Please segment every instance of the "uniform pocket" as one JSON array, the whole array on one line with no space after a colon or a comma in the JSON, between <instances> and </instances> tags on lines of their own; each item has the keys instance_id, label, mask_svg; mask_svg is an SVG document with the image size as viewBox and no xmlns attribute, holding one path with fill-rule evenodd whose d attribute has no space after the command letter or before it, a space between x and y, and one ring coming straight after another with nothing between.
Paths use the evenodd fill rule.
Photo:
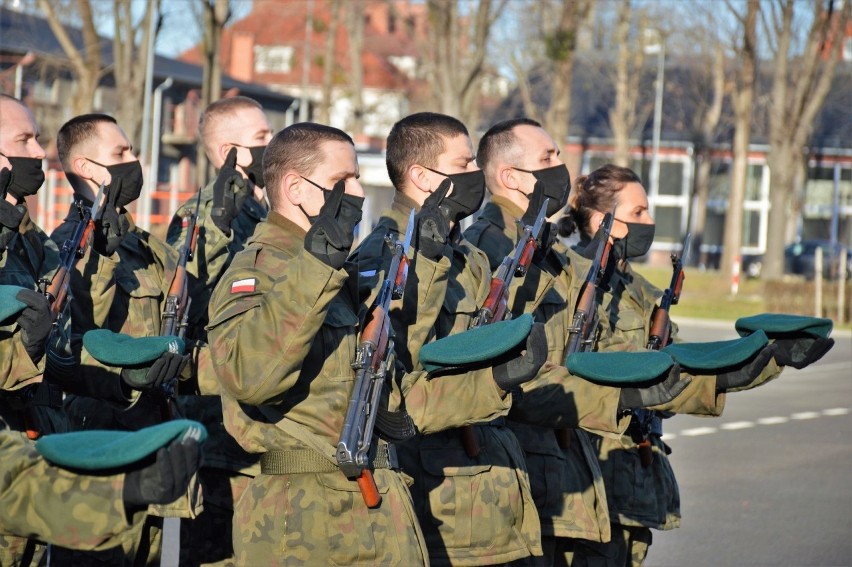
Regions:
<instances>
[{"instance_id":1,"label":"uniform pocket","mask_svg":"<svg viewBox=\"0 0 852 567\"><path fill-rule=\"evenodd\" d=\"M321 329L323 353L325 362L322 370L324 377L333 382L350 382L354 380L354 371L351 366L356 349L358 318L349 307L334 300L330 305Z\"/></svg>"}]
</instances>

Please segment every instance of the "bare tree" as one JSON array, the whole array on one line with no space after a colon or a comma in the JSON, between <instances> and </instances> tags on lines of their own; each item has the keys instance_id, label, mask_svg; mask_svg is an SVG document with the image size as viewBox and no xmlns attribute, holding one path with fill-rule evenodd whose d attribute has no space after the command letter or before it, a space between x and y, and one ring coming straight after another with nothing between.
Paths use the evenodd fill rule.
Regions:
<instances>
[{"instance_id":1,"label":"bare tree","mask_svg":"<svg viewBox=\"0 0 852 567\"><path fill-rule=\"evenodd\" d=\"M798 172L802 174L805 146L815 119L830 89L837 64L841 57L843 38L852 8L849 2L830 2L828 11L822 1L803 4L790 0L775 0L765 20L767 31L771 38L770 45L774 47L772 91L770 101L770 147L767 159L771 176L767 250L764 259L763 273L766 278L779 278L784 272L784 245L788 238L788 225L798 217L790 211ZM793 53L796 30L803 28L795 19L796 6L801 10L806 5L812 7L812 19L801 53ZM833 13L832 8L837 5L840 13Z\"/></svg>"},{"instance_id":2,"label":"bare tree","mask_svg":"<svg viewBox=\"0 0 852 567\"><path fill-rule=\"evenodd\" d=\"M436 104L441 112L455 116L473 128L477 125L479 114L479 98L485 64L488 40L494 22L506 5L507 0L502 0L496 3L491 0L479 0L471 19L461 15L458 0L428 0L429 22L429 41L433 51L430 68Z\"/></svg>"},{"instance_id":3,"label":"bare tree","mask_svg":"<svg viewBox=\"0 0 852 567\"><path fill-rule=\"evenodd\" d=\"M200 0L201 16L200 20L203 24L201 36L201 47L203 62L202 85L200 106L202 110L221 97L221 82L222 74L220 54L222 30L230 15L229 0ZM209 168L206 153L200 144L197 149L196 174L196 183L202 186L207 184L209 177Z\"/></svg>"},{"instance_id":4,"label":"bare tree","mask_svg":"<svg viewBox=\"0 0 852 567\"><path fill-rule=\"evenodd\" d=\"M363 96L363 67L362 58L364 38L364 13L365 9L364 0L349 0L348 4L347 21L349 40L350 68L350 86L352 94L352 120L349 127L350 132L356 136L362 134L364 127L364 116L365 110Z\"/></svg>"},{"instance_id":5,"label":"bare tree","mask_svg":"<svg viewBox=\"0 0 852 567\"><path fill-rule=\"evenodd\" d=\"M733 271L734 259L739 257L742 242L743 208L747 178L748 158L755 93L757 58L757 23L761 0L748 0L745 14L740 13L728 3L729 8L740 24L742 33L735 48L739 65L736 74L736 85L732 93L732 98L735 121L731 186L725 220L725 229L723 241L724 248L720 268L724 277L729 280Z\"/></svg>"},{"instance_id":6,"label":"bare tree","mask_svg":"<svg viewBox=\"0 0 852 567\"><path fill-rule=\"evenodd\" d=\"M635 34L639 38L637 42L631 42L631 20L632 12L630 0L622 0L618 13L618 18L614 35L614 42L618 49L614 82L615 90L615 102L609 113L609 122L613 133L615 154L613 161L616 165L627 167L630 165L630 138L638 122L638 109L639 86L644 60L644 41L643 34Z\"/></svg>"},{"instance_id":7,"label":"bare tree","mask_svg":"<svg viewBox=\"0 0 852 567\"><path fill-rule=\"evenodd\" d=\"M331 109L333 105L334 73L336 66L337 29L340 16L340 10L341 0L331 0L329 3L329 20L325 30L325 42L322 63L323 67L322 90L322 100L318 110L318 121L327 125L330 121Z\"/></svg>"},{"instance_id":8,"label":"bare tree","mask_svg":"<svg viewBox=\"0 0 852 567\"><path fill-rule=\"evenodd\" d=\"M158 30L152 29L150 24L152 11L159 10L159 1L152 1L145 3L145 11L140 20L135 22L131 11L132 0L114 0L113 7L115 34L113 45L113 74L118 95L117 102L116 118L133 144L138 144L142 117L139 110L143 105L145 77L150 42L154 41Z\"/></svg>"},{"instance_id":9,"label":"bare tree","mask_svg":"<svg viewBox=\"0 0 852 567\"><path fill-rule=\"evenodd\" d=\"M101 40L97 32L90 0L77 0L76 5L82 28L83 46L75 45L57 11L57 3L50 0L38 0L37 4L40 10L44 13L57 40L70 61L76 80L71 112L76 115L92 112L95 93L98 87L103 72Z\"/></svg>"}]
</instances>

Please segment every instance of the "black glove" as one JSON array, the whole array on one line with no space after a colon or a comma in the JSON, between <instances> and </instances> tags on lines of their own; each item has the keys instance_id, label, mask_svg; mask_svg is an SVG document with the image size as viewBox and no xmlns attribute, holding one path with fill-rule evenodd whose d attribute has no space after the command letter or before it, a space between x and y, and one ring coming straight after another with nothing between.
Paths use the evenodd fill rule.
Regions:
<instances>
[{"instance_id":1,"label":"black glove","mask_svg":"<svg viewBox=\"0 0 852 567\"><path fill-rule=\"evenodd\" d=\"M618 407L620 411L651 407L670 402L684 390L693 378L681 378L680 374L681 370L679 363L674 363L663 380L650 386L641 388L621 388Z\"/></svg>"},{"instance_id":2,"label":"black glove","mask_svg":"<svg viewBox=\"0 0 852 567\"><path fill-rule=\"evenodd\" d=\"M546 335L543 323L534 323L526 340L526 348L518 356L492 367L493 377L498 386L504 391L509 392L524 383L534 378L547 359L548 348Z\"/></svg>"},{"instance_id":3,"label":"black glove","mask_svg":"<svg viewBox=\"0 0 852 567\"><path fill-rule=\"evenodd\" d=\"M153 463L141 469L130 472L126 475L123 492L123 499L127 507L144 507L150 504L166 504L174 501L186 492L190 481L201 465L201 452L197 439L185 437L182 441L176 440L166 447L159 449Z\"/></svg>"},{"instance_id":4,"label":"black glove","mask_svg":"<svg viewBox=\"0 0 852 567\"><path fill-rule=\"evenodd\" d=\"M344 183L337 182L321 208L318 216L305 236L305 249L323 262L335 269L340 269L344 264L354 240L354 235L351 230L347 231L337 219L345 189Z\"/></svg>"},{"instance_id":5,"label":"black glove","mask_svg":"<svg viewBox=\"0 0 852 567\"><path fill-rule=\"evenodd\" d=\"M5 200L6 188L11 180L11 170L4 168L0 170L0 225L17 231L24 214L23 207L19 207L11 204Z\"/></svg>"},{"instance_id":6,"label":"black glove","mask_svg":"<svg viewBox=\"0 0 852 567\"><path fill-rule=\"evenodd\" d=\"M93 234L93 241L92 246L95 251L104 256L111 256L120 245L129 230L129 222L125 215L118 213L115 205L115 201L117 197L116 192L111 188L103 205L98 219L96 219Z\"/></svg>"},{"instance_id":7,"label":"black glove","mask_svg":"<svg viewBox=\"0 0 852 567\"><path fill-rule=\"evenodd\" d=\"M776 353L777 349L776 344L768 344L749 361L740 368L726 372L721 373L717 375L717 390L740 389L745 388L751 384L761 373Z\"/></svg>"},{"instance_id":8,"label":"black glove","mask_svg":"<svg viewBox=\"0 0 852 567\"><path fill-rule=\"evenodd\" d=\"M165 352L149 366L123 368L121 372L121 378L129 387L139 390L153 390L159 388L167 381L179 377L191 359L190 355Z\"/></svg>"},{"instance_id":9,"label":"black glove","mask_svg":"<svg viewBox=\"0 0 852 567\"><path fill-rule=\"evenodd\" d=\"M214 183L213 192L213 204L211 212L211 218L215 225L227 235L231 235L231 223L239 214L248 195L247 183L244 177L236 170L237 148L232 146Z\"/></svg>"},{"instance_id":10,"label":"black glove","mask_svg":"<svg viewBox=\"0 0 852 567\"><path fill-rule=\"evenodd\" d=\"M16 299L27 305L20 313L16 322L21 328L21 338L26 351L32 360L37 363L44 354L46 340L51 330L52 322L49 302L43 294L32 290L22 289L16 294Z\"/></svg>"},{"instance_id":11,"label":"black glove","mask_svg":"<svg viewBox=\"0 0 852 567\"><path fill-rule=\"evenodd\" d=\"M416 249L427 258L437 261L443 256L450 230L448 220L438 205L450 188L451 184L450 179L445 179L438 188L425 201L419 212L415 217L416 229Z\"/></svg>"},{"instance_id":12,"label":"black glove","mask_svg":"<svg viewBox=\"0 0 852 567\"><path fill-rule=\"evenodd\" d=\"M815 337L811 335L805 335L796 337L775 339L774 343L777 347L775 355L775 360L779 365L792 367L798 369L804 368L823 357L834 346L834 339L821 337Z\"/></svg>"}]
</instances>

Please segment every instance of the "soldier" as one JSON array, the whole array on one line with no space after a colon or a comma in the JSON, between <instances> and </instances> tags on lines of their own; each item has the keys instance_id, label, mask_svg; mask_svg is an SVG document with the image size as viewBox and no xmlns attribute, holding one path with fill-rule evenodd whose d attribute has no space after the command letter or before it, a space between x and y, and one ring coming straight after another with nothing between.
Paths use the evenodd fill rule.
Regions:
<instances>
[{"instance_id":1,"label":"soldier","mask_svg":"<svg viewBox=\"0 0 852 567\"><path fill-rule=\"evenodd\" d=\"M261 473L252 479L236 506L234 522L234 549L237 563L273 564L312 563L426 564L427 554L403 475L397 471L394 446L375 440L370 465L382 502L370 510L356 482L341 474L334 456L354 381L352 369L359 323L358 274L345 262L361 212L364 192L357 180L359 173L353 140L340 130L319 124L299 123L278 132L264 153L264 173L271 210L242 251L237 254L214 292L208 329L212 362L221 385L226 428L246 451L260 454ZM424 373L397 374L389 381L397 399L403 398L417 429L428 431L504 415L509 409L489 372L466 381L425 379ZM445 402L461 389L466 393L466 413Z\"/></svg>"},{"instance_id":2,"label":"soldier","mask_svg":"<svg viewBox=\"0 0 852 567\"><path fill-rule=\"evenodd\" d=\"M384 230L406 231L408 210L417 209L418 263L432 262L445 282L441 292L424 302L425 294L405 295L402 305L392 313L400 360L409 368L422 368L418 356L423 345L466 330L489 291L491 271L486 257L462 238L459 222L479 208L484 195L484 180L474 160L472 144L465 126L453 117L432 113L418 113L396 122L387 139L387 168L396 191L392 208L384 213L377 226L352 255L362 273L369 273L382 263ZM466 455L459 429L419 436L403 445L399 453L403 470L415 478L412 490L416 510L429 550L431 565L481 565L507 562L541 552L536 512L531 497L521 448L501 418L473 428L482 452L476 457ZM494 367L494 376L507 392L532 377L545 359L543 342L528 345L526 365L510 369ZM460 411L465 405L459 400L445 401ZM531 333L530 341L544 339Z\"/></svg>"},{"instance_id":3,"label":"soldier","mask_svg":"<svg viewBox=\"0 0 852 567\"><path fill-rule=\"evenodd\" d=\"M199 136L209 161L218 171L217 177L202 190L198 215L199 230L196 251L187 268L195 276L190 291L191 299L188 338L206 343L207 309L213 290L235 254L242 249L257 225L267 214L262 165L262 153L273 134L261 106L253 99L237 96L213 102L202 114L199 123ZM199 372L199 396L183 396L180 401L185 414L204 423L209 435L205 450L207 456L201 476L205 502L203 512L195 520L182 522L182 564L207 564L217 561L233 561L232 524L234 506L251 477L257 473L257 457L242 450L224 429L218 385L211 369ZM194 196L177 211L168 229L167 242L177 249L186 239L185 215L195 210L197 200Z\"/></svg>"},{"instance_id":4,"label":"soldier","mask_svg":"<svg viewBox=\"0 0 852 567\"><path fill-rule=\"evenodd\" d=\"M138 198L143 184L142 169L125 134L112 117L101 114L89 114L72 118L61 127L56 138L59 156L77 198L92 203L101 184L105 184L105 197L94 229L92 245L71 274L71 289L75 300L71 304L72 321L71 350L81 359L81 374L105 384L118 385L125 399L105 404L103 400L84 396L68 396L66 409L78 429L134 429L160 422L164 402L161 387L165 381L180 376L189 368L189 357L180 352L165 351L157 358L143 365L117 367L99 362L81 347L83 333L92 329L105 329L135 337L159 336L164 301L176 268L177 252L151 234L136 226L125 207ZM131 561L137 551L157 557L162 519L149 516L144 525L139 526L139 537L133 549L125 547L126 557L110 561ZM77 213L74 209L50 237L55 241L64 242L74 229ZM55 555L65 561L79 563L85 559L74 554L67 556L58 548Z\"/></svg>"},{"instance_id":5,"label":"soldier","mask_svg":"<svg viewBox=\"0 0 852 567\"><path fill-rule=\"evenodd\" d=\"M533 492L541 520L545 556L536 562L550 566L557 557L566 554L568 564L573 547L587 541L609 541L610 531L603 482L589 431L603 435L623 434L629 423L625 413L641 405L652 405L670 401L686 387L686 381L680 380L679 369L673 367L663 381L645 388L598 385L571 375L564 365L575 304L589 263L572 253L565 254L551 247L556 227L548 224L543 231L542 244L536 252L528 279L553 279L553 288L543 293L519 293L509 300L515 313L532 312L545 323L549 344L549 362L534 380L523 386L524 396L513 406L510 425L524 448ZM513 250L524 223L530 226L547 198L547 215L552 216L561 210L567 201L570 186L568 171L559 157L560 149L538 122L522 118L493 125L480 140L477 159L485 174L487 185L492 197L479 218L465 233L465 237L485 251L493 269ZM554 492L561 489L561 498L554 498ZM561 428L556 432L541 425Z\"/></svg>"},{"instance_id":6,"label":"soldier","mask_svg":"<svg viewBox=\"0 0 852 567\"><path fill-rule=\"evenodd\" d=\"M575 562L580 565L642 565L652 540L650 528L667 530L677 528L680 522L679 495L675 478L667 457L671 450L662 440L662 418L674 412L713 416L722 415L726 392L752 388L778 377L784 365L795 364L800 367L819 359L834 344L829 338L810 342L800 352L792 346L804 344L800 338L788 338L774 341L743 362L711 375L697 375L682 393L670 402L651 407L650 411L634 412L630 433L619 439L599 438L597 442L612 522L612 541L606 544L589 544L575 553ZM601 329L596 348L635 351L644 349L648 343L651 315L662 293L632 268L629 259L645 255L653 242L654 224L648 210L647 196L638 176L628 168L606 165L575 181L567 217L561 222L562 234L571 234L575 228L580 230L581 241L577 250L587 250L606 212L616 210L611 236L615 268L609 281L609 290L601 304ZM639 445L646 438L651 444L651 459L643 458ZM675 341L677 329L672 328L672 337Z\"/></svg>"}]
</instances>

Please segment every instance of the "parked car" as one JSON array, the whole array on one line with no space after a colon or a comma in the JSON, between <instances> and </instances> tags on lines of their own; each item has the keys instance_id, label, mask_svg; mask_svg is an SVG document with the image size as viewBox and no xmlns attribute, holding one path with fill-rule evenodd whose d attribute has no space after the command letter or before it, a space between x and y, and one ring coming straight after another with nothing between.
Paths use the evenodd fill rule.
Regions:
<instances>
[{"instance_id":1,"label":"parked car","mask_svg":"<svg viewBox=\"0 0 852 567\"><path fill-rule=\"evenodd\" d=\"M816 249L821 248L823 252L823 277L836 280L839 269L839 259L843 246L835 242L833 255L831 241L825 240L804 240L787 245L784 252L784 273L802 275L807 279L813 279L815 275L815 265ZM757 255L743 258L743 271L747 277L756 278L761 277L763 256ZM847 249L846 258L846 279L852 278L852 249Z\"/></svg>"}]
</instances>

